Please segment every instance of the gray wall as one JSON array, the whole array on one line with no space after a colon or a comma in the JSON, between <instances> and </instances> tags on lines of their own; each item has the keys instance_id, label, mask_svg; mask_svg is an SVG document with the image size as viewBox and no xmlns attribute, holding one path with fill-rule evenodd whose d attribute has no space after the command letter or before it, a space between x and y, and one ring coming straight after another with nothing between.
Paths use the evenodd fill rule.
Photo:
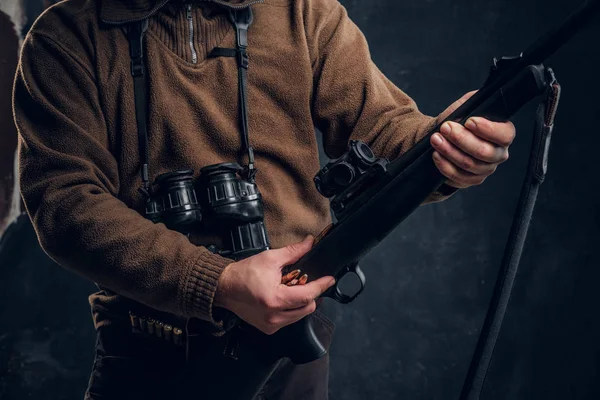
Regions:
<instances>
[{"instance_id":1,"label":"gray wall","mask_svg":"<svg viewBox=\"0 0 600 400\"><path fill-rule=\"evenodd\" d=\"M4 128L0 132L0 236L6 226L19 212L15 207L16 194L14 177L15 159L15 152L17 145L16 129L13 122L11 92L14 78L14 74L17 64L19 44L16 29L8 14L4 12L5 4L0 5L0 107L0 126Z\"/></svg>"},{"instance_id":2,"label":"gray wall","mask_svg":"<svg viewBox=\"0 0 600 400\"><path fill-rule=\"evenodd\" d=\"M461 192L445 203L422 207L361 263L369 278L365 293L350 306L328 305L338 327L332 351L331 399L457 399L491 294L526 165L534 106L526 108L515 119L519 136L513 147L510 161L482 186ZM565 89L557 120L548 178L542 188L518 279L484 392L483 399L596 399L600 397L600 324L597 317L599 266L600 217L597 208L600 198L596 175L600 134L595 118L600 114L600 82L594 74L600 62L600 26L598 22L549 61ZM342 2L369 40L374 60L389 78L415 98L423 111L434 115L465 92L481 86L493 56L518 53L539 34L562 19L574 7L565 0L493 0L484 2L439 0L354 0ZM85 298L93 286L53 265L37 247L35 237L26 221L12 227L0 248L0 399L42 398L80 398L91 366L94 335Z\"/></svg>"}]
</instances>

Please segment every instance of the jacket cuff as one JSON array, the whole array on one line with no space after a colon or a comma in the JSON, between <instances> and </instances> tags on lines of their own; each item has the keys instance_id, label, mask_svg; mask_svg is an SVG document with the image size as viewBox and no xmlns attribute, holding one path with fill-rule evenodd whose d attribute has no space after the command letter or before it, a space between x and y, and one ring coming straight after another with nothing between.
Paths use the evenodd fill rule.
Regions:
<instances>
[{"instance_id":1,"label":"jacket cuff","mask_svg":"<svg viewBox=\"0 0 600 400\"><path fill-rule=\"evenodd\" d=\"M182 310L184 316L197 318L211 322L218 328L222 328L223 322L214 320L213 311L213 302L217 287L218 281L224 269L235 261L213 253L203 247L201 253L186 275L187 279L183 284L183 297Z\"/></svg>"}]
</instances>

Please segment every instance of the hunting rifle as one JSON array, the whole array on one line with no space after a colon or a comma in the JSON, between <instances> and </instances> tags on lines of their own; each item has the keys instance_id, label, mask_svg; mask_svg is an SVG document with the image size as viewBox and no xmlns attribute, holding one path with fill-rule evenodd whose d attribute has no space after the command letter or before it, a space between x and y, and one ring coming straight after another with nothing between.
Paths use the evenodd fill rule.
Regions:
<instances>
[{"instance_id":1,"label":"hunting rifle","mask_svg":"<svg viewBox=\"0 0 600 400\"><path fill-rule=\"evenodd\" d=\"M288 270L300 270L312 280L325 276L334 276L337 284L323 295L344 304L352 302L364 289L365 277L357 263L389 234L447 180L439 171L432 159L433 149L430 144L430 138L447 121L454 121L464 125L470 117L477 116L500 122L507 121L528 102L558 88L553 73L541 64L576 33L591 22L600 8L600 0L588 0L561 25L549 31L518 56L494 59L490 74L482 88L434 128L404 155L391 162L381 159L373 163L356 182L333 199L331 204L337 220L316 239L313 248ZM230 331L225 351L221 350L219 367L203 358L202 363L210 366L211 383L217 387L221 398L252 399L260 390L282 358L286 357L296 364L311 362L325 355L327 351L313 330L311 315L268 336L243 323ZM513 224L506 253L489 309L460 399L478 399L508 301L537 190L536 185L533 195L530 187L535 183L540 184L546 169L552 123L544 130L542 125L532 148L536 153L532 155L528 175L535 177L524 185L519 205L522 210ZM349 295L340 290L339 283L348 274L354 274L360 282L360 289ZM547 122L553 122L556 103L544 109ZM229 378L237 374L242 378L232 384Z\"/></svg>"}]
</instances>

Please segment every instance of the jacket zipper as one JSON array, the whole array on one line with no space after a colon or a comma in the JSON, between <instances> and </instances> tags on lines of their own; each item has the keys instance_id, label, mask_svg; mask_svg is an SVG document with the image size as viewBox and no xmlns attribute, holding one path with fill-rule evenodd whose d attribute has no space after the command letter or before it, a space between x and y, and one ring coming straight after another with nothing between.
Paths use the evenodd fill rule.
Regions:
<instances>
[{"instance_id":1,"label":"jacket zipper","mask_svg":"<svg viewBox=\"0 0 600 400\"><path fill-rule=\"evenodd\" d=\"M189 43L191 51L192 59L192 63L195 64L197 63L197 54L194 45L194 27L192 17L192 6L191 4L187 4L187 17L189 29Z\"/></svg>"}]
</instances>

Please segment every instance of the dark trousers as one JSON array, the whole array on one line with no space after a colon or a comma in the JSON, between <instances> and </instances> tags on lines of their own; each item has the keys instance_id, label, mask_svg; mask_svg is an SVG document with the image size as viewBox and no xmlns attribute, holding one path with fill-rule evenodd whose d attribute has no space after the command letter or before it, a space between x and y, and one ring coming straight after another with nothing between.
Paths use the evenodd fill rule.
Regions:
<instances>
[{"instance_id":1,"label":"dark trousers","mask_svg":"<svg viewBox=\"0 0 600 400\"><path fill-rule=\"evenodd\" d=\"M186 346L178 347L155 338L133 333L130 326L123 323L115 322L109 326L99 329L96 347L96 355L88 387L84 400L123 399L151 399L230 400L219 394L208 394L202 377L191 374L191 359L195 363L202 362L202 344L211 342L197 337L191 342L186 355ZM295 365L286 358L280 361L271 377L255 400L326 400L328 396L328 380L329 358L326 356L309 364ZM321 341L329 347L332 338L333 326L325 317L319 315L314 319L315 330ZM236 385L244 377L232 376L230 380L225 374L227 385Z\"/></svg>"}]
</instances>

